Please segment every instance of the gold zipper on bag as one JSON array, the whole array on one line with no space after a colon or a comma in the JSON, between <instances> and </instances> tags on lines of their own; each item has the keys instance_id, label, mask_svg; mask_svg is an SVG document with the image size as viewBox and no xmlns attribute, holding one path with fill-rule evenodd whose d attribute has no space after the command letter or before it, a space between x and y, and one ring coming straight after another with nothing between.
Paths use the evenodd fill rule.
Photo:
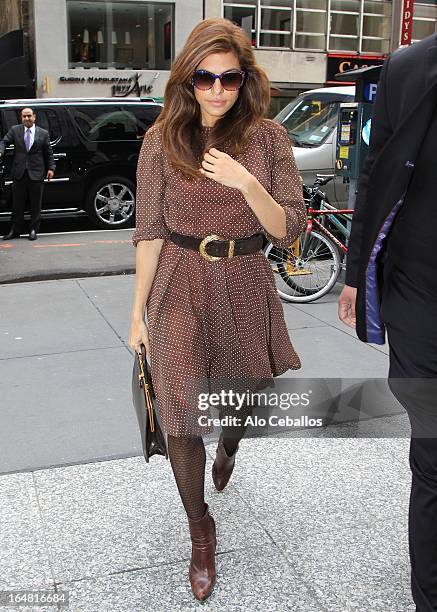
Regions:
<instances>
[{"instance_id":1,"label":"gold zipper on bag","mask_svg":"<svg viewBox=\"0 0 437 612\"><path fill-rule=\"evenodd\" d=\"M139 382L141 387L143 387L146 401L147 408L149 415L151 431L154 432L155 428L154 429L154 424L153 405L150 393L150 387L146 380L143 366L142 357L141 353L137 353L138 357L138 362L140 371L139 376Z\"/></svg>"}]
</instances>

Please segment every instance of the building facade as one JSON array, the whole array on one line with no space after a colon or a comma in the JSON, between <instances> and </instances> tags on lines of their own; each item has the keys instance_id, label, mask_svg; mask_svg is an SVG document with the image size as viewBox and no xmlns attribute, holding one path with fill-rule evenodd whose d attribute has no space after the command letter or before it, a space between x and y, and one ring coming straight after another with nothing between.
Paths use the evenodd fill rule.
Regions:
<instances>
[{"instance_id":1,"label":"building facade","mask_svg":"<svg viewBox=\"0 0 437 612\"><path fill-rule=\"evenodd\" d=\"M9 9L0 18L0 34L23 23L23 10L28 24L28 53L35 65L35 95L41 97L83 97L133 94L162 96L172 63L192 28L205 17L226 17L242 26L251 40L258 61L268 74L272 87L272 115L301 91L332 84L336 73L355 67L381 63L388 53L399 46L405 19L405 1L413 5L413 0L176 0L172 2L156 0L3 0ZM437 0L414 2L410 27L412 41L420 40L437 30Z\"/></svg>"},{"instance_id":2,"label":"building facade","mask_svg":"<svg viewBox=\"0 0 437 612\"><path fill-rule=\"evenodd\" d=\"M388 54L400 46L402 29L405 25L405 1L412 5L411 41L415 42L435 32L437 28L437 0L430 0L424 3L411 0L206 0L206 16L224 16L236 22L246 30L252 41L259 63L267 69L270 80L277 91L276 102L272 99L272 108L278 111L292 98L305 89L336 84L335 74L354 68L382 63Z\"/></svg>"},{"instance_id":3,"label":"building facade","mask_svg":"<svg viewBox=\"0 0 437 612\"><path fill-rule=\"evenodd\" d=\"M202 3L197 0L177 0L170 2L135 0L120 0L113 2L98 0L37 0L34 4L36 61L38 84L37 92L38 96L75 97L122 95L131 91L145 95L162 96L173 59L194 25L203 19Z\"/></svg>"}]
</instances>

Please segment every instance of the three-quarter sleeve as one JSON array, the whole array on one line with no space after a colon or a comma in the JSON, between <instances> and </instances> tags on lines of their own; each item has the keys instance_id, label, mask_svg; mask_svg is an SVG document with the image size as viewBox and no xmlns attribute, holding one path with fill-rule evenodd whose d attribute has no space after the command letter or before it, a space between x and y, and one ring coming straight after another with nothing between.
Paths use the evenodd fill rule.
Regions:
<instances>
[{"instance_id":1,"label":"three-quarter sleeve","mask_svg":"<svg viewBox=\"0 0 437 612\"><path fill-rule=\"evenodd\" d=\"M157 127L152 126L144 135L137 166L136 177L137 181L136 194L136 226L131 240L136 248L139 241L159 238L166 239L169 235L169 230L165 222L164 215L165 180L164 173L164 163L160 135L160 131Z\"/></svg>"},{"instance_id":2,"label":"three-quarter sleeve","mask_svg":"<svg viewBox=\"0 0 437 612\"><path fill-rule=\"evenodd\" d=\"M266 236L276 247L289 247L305 228L307 223L307 215L303 195L302 181L295 160L291 141L285 128L279 124L274 124L272 149L273 153L271 177L271 189L270 194L277 203L284 208L286 219L286 233L284 237L278 239L265 231Z\"/></svg>"}]
</instances>

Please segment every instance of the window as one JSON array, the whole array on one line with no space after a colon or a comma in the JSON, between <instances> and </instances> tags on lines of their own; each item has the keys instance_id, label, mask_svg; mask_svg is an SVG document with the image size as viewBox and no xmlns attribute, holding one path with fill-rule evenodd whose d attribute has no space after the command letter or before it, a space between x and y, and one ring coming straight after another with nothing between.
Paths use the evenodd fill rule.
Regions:
<instances>
[{"instance_id":1,"label":"window","mask_svg":"<svg viewBox=\"0 0 437 612\"><path fill-rule=\"evenodd\" d=\"M83 67L147 69L170 69L173 55L173 35L174 13L172 4L124 1L112 2L73 0L67 0L69 32L69 67Z\"/></svg>"},{"instance_id":2,"label":"window","mask_svg":"<svg viewBox=\"0 0 437 612\"><path fill-rule=\"evenodd\" d=\"M437 8L435 0L434 2L421 0L421 3L414 3L414 6L412 36L412 42L422 39L436 32L437 22Z\"/></svg>"},{"instance_id":3,"label":"window","mask_svg":"<svg viewBox=\"0 0 437 612\"><path fill-rule=\"evenodd\" d=\"M339 50L359 52L360 18L360 0L331 0L329 32L329 50L334 51L341 51Z\"/></svg>"},{"instance_id":4,"label":"window","mask_svg":"<svg viewBox=\"0 0 437 612\"><path fill-rule=\"evenodd\" d=\"M291 47L292 25L292 10L290 0L261 0L260 13L260 47Z\"/></svg>"},{"instance_id":5,"label":"window","mask_svg":"<svg viewBox=\"0 0 437 612\"><path fill-rule=\"evenodd\" d=\"M242 2L238 2L237 6L233 6L232 2L228 2L223 8L223 13L224 17L232 21L244 29L248 35L250 31L250 35L249 37L254 47L257 43L256 42L257 4L256 0L243 0Z\"/></svg>"},{"instance_id":6,"label":"window","mask_svg":"<svg viewBox=\"0 0 437 612\"><path fill-rule=\"evenodd\" d=\"M366 52L389 53L390 49L391 23L391 11L392 7L389 2L378 0L365 0L364 4L362 34L362 52Z\"/></svg>"},{"instance_id":7,"label":"window","mask_svg":"<svg viewBox=\"0 0 437 612\"><path fill-rule=\"evenodd\" d=\"M154 122L161 112L162 108L158 106L146 106L134 105L136 106L123 107L123 110L131 114L135 121L136 125L136 129L135 138L142 138L144 134Z\"/></svg>"},{"instance_id":8,"label":"window","mask_svg":"<svg viewBox=\"0 0 437 612\"><path fill-rule=\"evenodd\" d=\"M337 51L384 54L390 51L392 0L223 0L223 16L243 26L244 20L250 19L252 42L258 48L266 47L302 49L318 51Z\"/></svg>"},{"instance_id":9,"label":"window","mask_svg":"<svg viewBox=\"0 0 437 612\"><path fill-rule=\"evenodd\" d=\"M52 143L58 141L61 136L61 128L57 110L46 108L35 107L33 109L36 116L35 124L49 132L50 140ZM23 107L15 109L9 109L4 111L4 117L8 131L12 126L21 124L21 111Z\"/></svg>"},{"instance_id":10,"label":"window","mask_svg":"<svg viewBox=\"0 0 437 612\"><path fill-rule=\"evenodd\" d=\"M8 109L3 111L3 116L5 124L5 132L7 132L10 128L14 126L22 123L21 119L19 115L21 111L21 107L20 109L14 109L16 110Z\"/></svg>"},{"instance_id":11,"label":"window","mask_svg":"<svg viewBox=\"0 0 437 612\"><path fill-rule=\"evenodd\" d=\"M82 105L78 105L69 109L69 110L76 124L80 131L88 140L95 141L121 141L141 139L156 117L159 113L160 107L156 107L158 110L154 116L152 111L135 107L135 111L131 108L113 105L96 105L92 106Z\"/></svg>"},{"instance_id":12,"label":"window","mask_svg":"<svg viewBox=\"0 0 437 612\"><path fill-rule=\"evenodd\" d=\"M296 0L296 25L295 48L320 50L324 50L326 46L327 12L327 4L326 0Z\"/></svg>"},{"instance_id":13,"label":"window","mask_svg":"<svg viewBox=\"0 0 437 612\"><path fill-rule=\"evenodd\" d=\"M392 8L391 0L331 0L330 15L329 51L351 51L359 53L374 53L381 54L388 53L390 49L391 22Z\"/></svg>"},{"instance_id":14,"label":"window","mask_svg":"<svg viewBox=\"0 0 437 612\"><path fill-rule=\"evenodd\" d=\"M276 118L287 130L295 146L300 147L313 147L318 146L324 142L337 124L339 102L324 100L317 97L313 99L309 98L298 98L284 109Z\"/></svg>"},{"instance_id":15,"label":"window","mask_svg":"<svg viewBox=\"0 0 437 612\"><path fill-rule=\"evenodd\" d=\"M49 132L50 140L52 142L58 141L61 136L61 129L57 112L53 109L45 108L35 108L34 110L36 117L36 125L38 125Z\"/></svg>"}]
</instances>

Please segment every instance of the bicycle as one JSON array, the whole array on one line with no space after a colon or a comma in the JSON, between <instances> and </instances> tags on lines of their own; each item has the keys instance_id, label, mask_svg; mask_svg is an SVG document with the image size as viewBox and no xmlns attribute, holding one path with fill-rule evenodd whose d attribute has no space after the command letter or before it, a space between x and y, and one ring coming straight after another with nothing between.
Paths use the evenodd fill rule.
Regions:
<instances>
[{"instance_id":1,"label":"bicycle","mask_svg":"<svg viewBox=\"0 0 437 612\"><path fill-rule=\"evenodd\" d=\"M311 188L303 184L304 198L307 209L308 221L306 229L294 243L287 248L277 247L270 242L265 245L264 252L272 267L275 277L278 292L281 297L289 302L306 303L314 301L327 294L335 285L342 269L344 269L344 257L347 253L347 243L350 233L350 223L353 213L353 209L337 209L328 202L325 195L319 188L333 179L335 175L319 175Z\"/></svg>"}]
</instances>

